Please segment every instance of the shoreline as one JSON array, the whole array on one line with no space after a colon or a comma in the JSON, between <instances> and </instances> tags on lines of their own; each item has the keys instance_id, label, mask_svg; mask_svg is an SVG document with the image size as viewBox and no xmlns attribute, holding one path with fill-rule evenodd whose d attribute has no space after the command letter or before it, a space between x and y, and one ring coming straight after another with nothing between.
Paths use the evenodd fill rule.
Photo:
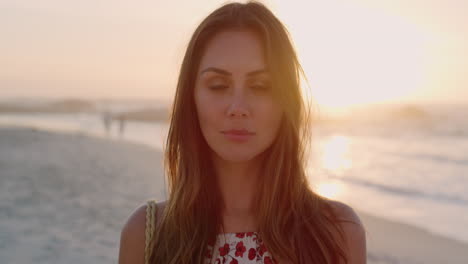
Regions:
<instances>
[{"instance_id":1,"label":"shoreline","mask_svg":"<svg viewBox=\"0 0 468 264\"><path fill-rule=\"evenodd\" d=\"M468 259L468 244L461 241L436 234L416 226L385 219L354 208L364 225L366 232L368 259L368 263L430 263L466 263ZM0 147L6 144L5 152L11 151L10 146L18 147L18 154L22 151L25 144L35 143L27 150L33 150L41 153L44 146L51 146L51 152L46 156L61 157L61 153L54 150L56 145L83 149L91 153L96 149L104 153L100 157L106 165L119 164L114 148L127 152L123 158L123 160L132 158L128 165L131 171L127 174L147 174L151 175L152 167L148 168L150 159L146 156L161 157L161 151L151 146L136 142L126 140L122 141L111 138L107 139L84 133L64 132L51 131L35 127L28 128L20 126L8 126L0 125ZM120 223L125 219L121 216L130 213L127 211L117 212L119 223L113 230L111 236L106 238L111 241L108 252L115 253L118 247L118 241L112 241L118 237L121 228ZM147 197L158 192L148 187L146 191L134 197L132 191L128 191L134 202L128 200L123 208L129 208L137 201L144 202L141 197ZM3 228L14 228L15 220L7 217ZM6 253L7 259L9 255L5 251L12 248L7 247L0 247L0 260ZM97 163L96 175L100 175L100 169L112 169ZM8 136L14 134L17 144L11 145ZM88 164L91 159L81 165L90 166L89 170L94 170L94 164ZM14 161L22 162L23 157L15 155ZM160 184L160 179L146 177L153 182ZM141 167L138 172L133 171L136 165ZM122 185L118 191L122 192L127 189ZM0 154L0 163L5 162ZM16 252L25 252L23 247ZM68 163L68 159L59 162ZM105 159L112 160L106 164ZM24 237L27 233L20 232ZM16 175L14 171L9 175ZM46 244L51 241L45 239ZM110 259L117 257L110 255ZM111 173L116 173L120 170L116 170ZM3 152L4 157L9 156ZM37 170L31 166L32 171ZM56 139L60 138L59 144ZM77 156L78 160L83 157ZM27 228L38 228L35 226ZM73 168L69 169L74 172Z\"/></svg>"}]
</instances>

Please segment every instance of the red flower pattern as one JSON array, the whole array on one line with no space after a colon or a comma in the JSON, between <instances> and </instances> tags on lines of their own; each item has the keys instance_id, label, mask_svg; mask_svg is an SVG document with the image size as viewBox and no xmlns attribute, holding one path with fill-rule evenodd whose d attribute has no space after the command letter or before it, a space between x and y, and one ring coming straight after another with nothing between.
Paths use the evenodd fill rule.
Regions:
<instances>
[{"instance_id":1,"label":"red flower pattern","mask_svg":"<svg viewBox=\"0 0 468 264\"><path fill-rule=\"evenodd\" d=\"M254 248L250 248L248 256L249 260L253 260L256 256L257 252Z\"/></svg>"},{"instance_id":2,"label":"red flower pattern","mask_svg":"<svg viewBox=\"0 0 468 264\"><path fill-rule=\"evenodd\" d=\"M265 257L264 262L264 264L273 264L274 263L272 259L269 257Z\"/></svg>"},{"instance_id":3,"label":"red flower pattern","mask_svg":"<svg viewBox=\"0 0 468 264\"><path fill-rule=\"evenodd\" d=\"M224 246L219 248L220 255L223 256L224 256L229 253L230 249L229 244L226 243Z\"/></svg>"},{"instance_id":4,"label":"red flower pattern","mask_svg":"<svg viewBox=\"0 0 468 264\"><path fill-rule=\"evenodd\" d=\"M263 256L266 251L267 253L267 249L266 248L262 243L259 248L259 252L260 256Z\"/></svg>"},{"instance_id":5,"label":"red flower pattern","mask_svg":"<svg viewBox=\"0 0 468 264\"><path fill-rule=\"evenodd\" d=\"M259 237L257 232L240 232L236 233L228 233L223 236L219 236L215 243L208 243L208 250L206 254L206 264L250 264L277 264L277 263L268 251L261 238ZM213 252L213 248L218 248L217 252ZM247 254L243 254L246 252L247 250Z\"/></svg>"},{"instance_id":6,"label":"red flower pattern","mask_svg":"<svg viewBox=\"0 0 468 264\"><path fill-rule=\"evenodd\" d=\"M244 232L239 232L241 233L236 233L236 237L240 238L244 238L244 237L246 233Z\"/></svg>"},{"instance_id":7,"label":"red flower pattern","mask_svg":"<svg viewBox=\"0 0 468 264\"><path fill-rule=\"evenodd\" d=\"M236 251L235 256L242 257L243 257L244 252L246 251L246 247L244 245L242 241L241 241L237 243L236 247Z\"/></svg>"}]
</instances>

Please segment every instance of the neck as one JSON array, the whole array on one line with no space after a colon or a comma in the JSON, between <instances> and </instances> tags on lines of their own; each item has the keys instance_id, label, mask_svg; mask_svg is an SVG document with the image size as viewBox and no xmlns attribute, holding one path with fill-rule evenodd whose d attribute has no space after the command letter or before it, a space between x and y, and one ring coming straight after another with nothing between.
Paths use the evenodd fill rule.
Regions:
<instances>
[{"instance_id":1,"label":"neck","mask_svg":"<svg viewBox=\"0 0 468 264\"><path fill-rule=\"evenodd\" d=\"M223 215L227 216L246 217L252 215L252 211L253 201L256 190L258 190L258 181L260 166L259 157L255 158L249 161L239 162L230 162L223 160L219 157L214 157L214 164L218 179L218 183L223 200Z\"/></svg>"}]
</instances>

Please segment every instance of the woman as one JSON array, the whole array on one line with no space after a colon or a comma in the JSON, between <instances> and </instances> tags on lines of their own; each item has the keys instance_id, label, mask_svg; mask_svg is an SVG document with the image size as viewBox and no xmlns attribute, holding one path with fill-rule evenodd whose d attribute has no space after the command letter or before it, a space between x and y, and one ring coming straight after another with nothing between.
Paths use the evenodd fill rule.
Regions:
<instances>
[{"instance_id":1,"label":"woman","mask_svg":"<svg viewBox=\"0 0 468 264\"><path fill-rule=\"evenodd\" d=\"M140 206L130 217L122 230L119 263L145 263L149 263L366 263L365 233L359 218L349 206L317 195L310 189L305 172L305 144L310 136L307 110L301 96L300 87L301 68L285 27L265 6L255 1L244 4L236 3L226 4L212 13L198 26L189 43L180 71L166 147L165 162L169 186L169 200L157 204L158 211L155 231L145 252L145 232L153 222L147 222L147 205Z\"/></svg>"}]
</instances>

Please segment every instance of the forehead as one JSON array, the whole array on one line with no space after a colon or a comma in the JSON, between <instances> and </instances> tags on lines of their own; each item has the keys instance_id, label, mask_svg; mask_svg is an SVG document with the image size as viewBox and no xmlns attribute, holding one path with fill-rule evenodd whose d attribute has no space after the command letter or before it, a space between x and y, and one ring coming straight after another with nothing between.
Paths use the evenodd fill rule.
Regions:
<instances>
[{"instance_id":1,"label":"forehead","mask_svg":"<svg viewBox=\"0 0 468 264\"><path fill-rule=\"evenodd\" d=\"M265 62L264 53L261 40L253 31L243 30L233 30L231 31L223 31L218 33L209 40L205 48L205 50L200 62L199 72L208 67L216 67L227 70L231 72L248 72L265 68Z\"/></svg>"}]
</instances>

